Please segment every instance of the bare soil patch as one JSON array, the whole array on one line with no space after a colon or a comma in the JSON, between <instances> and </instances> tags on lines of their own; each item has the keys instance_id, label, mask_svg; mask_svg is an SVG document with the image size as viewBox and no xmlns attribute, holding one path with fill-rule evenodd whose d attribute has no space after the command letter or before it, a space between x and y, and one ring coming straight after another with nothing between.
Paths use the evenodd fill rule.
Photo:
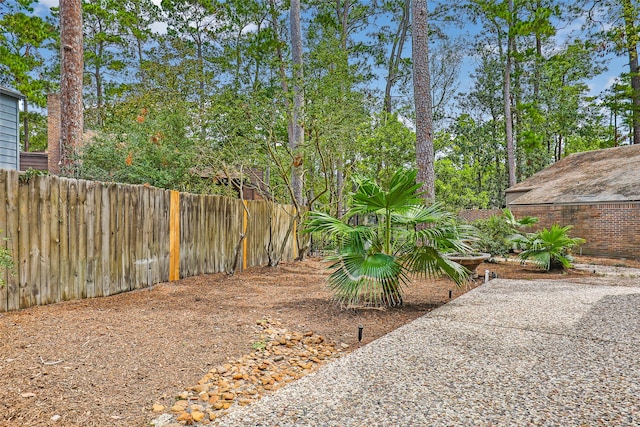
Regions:
<instances>
[{"instance_id":1,"label":"bare soil patch","mask_svg":"<svg viewBox=\"0 0 640 427\"><path fill-rule=\"evenodd\" d=\"M466 289L457 289L449 279L418 280L407 288L404 307L385 310L366 309L346 310L334 305L325 286L326 264L312 258L302 263L287 263L275 268L256 268L231 276L220 274L195 277L154 286L152 290L143 290L102 298L61 303L0 314L0 426L145 426L154 416L151 408L154 403L170 406L178 393L194 384L211 369L250 353L261 329L256 322L265 318L272 319L289 330L303 332L312 331L350 350L358 347L358 325L363 326L363 345L407 323L449 300L480 284L483 277ZM502 278L545 279L590 276L588 272L558 272L546 273L514 263L482 264L477 270L482 273L488 269Z\"/></svg>"}]
</instances>

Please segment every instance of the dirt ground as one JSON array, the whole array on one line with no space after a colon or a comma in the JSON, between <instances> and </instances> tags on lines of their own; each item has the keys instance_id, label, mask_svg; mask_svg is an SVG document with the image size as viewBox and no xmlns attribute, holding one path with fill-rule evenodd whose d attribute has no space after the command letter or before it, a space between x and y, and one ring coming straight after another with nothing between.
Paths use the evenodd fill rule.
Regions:
<instances>
[{"instance_id":1,"label":"dirt ground","mask_svg":"<svg viewBox=\"0 0 640 427\"><path fill-rule=\"evenodd\" d=\"M385 310L370 309L346 310L334 305L325 286L326 264L312 258L302 263L288 263L276 268L256 268L231 276L220 274L195 277L158 285L153 288L104 298L67 302L0 314L0 426L146 426L154 416L151 410L153 404L170 405L177 394L194 384L210 369L250 353L260 328L256 323L261 319L273 319L291 331L316 332L349 351L358 347L358 325L363 326L363 345L449 301L449 292L455 298L474 286L458 290L453 283L444 279L415 281L406 291L404 307ZM501 262L480 265L478 272L488 269L502 278L559 279L591 275L581 271L543 273L531 267ZM578 262L640 267L639 262L582 258Z\"/></svg>"}]
</instances>

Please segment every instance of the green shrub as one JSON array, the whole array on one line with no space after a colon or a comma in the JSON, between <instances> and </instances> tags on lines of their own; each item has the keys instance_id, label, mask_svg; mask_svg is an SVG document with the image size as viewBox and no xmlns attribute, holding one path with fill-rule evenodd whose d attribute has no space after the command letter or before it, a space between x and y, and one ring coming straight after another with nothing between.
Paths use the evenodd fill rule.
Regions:
<instances>
[{"instance_id":1,"label":"green shrub","mask_svg":"<svg viewBox=\"0 0 640 427\"><path fill-rule=\"evenodd\" d=\"M11 253L9 249L0 246L0 273L2 273L7 270L12 271L14 267L13 258ZM5 285L2 274L0 274L0 288ZM3 240L8 240L6 239L0 239L0 243Z\"/></svg>"},{"instance_id":2,"label":"green shrub","mask_svg":"<svg viewBox=\"0 0 640 427\"><path fill-rule=\"evenodd\" d=\"M569 237L568 232L572 227L571 225L563 227L555 224L549 229L544 229L536 233L529 233L523 241L524 245L524 250L519 254L519 258L523 261L530 260L539 265L548 271L554 268L572 268L572 259L569 253L572 248L585 242L583 238L575 238Z\"/></svg>"},{"instance_id":3,"label":"green shrub","mask_svg":"<svg viewBox=\"0 0 640 427\"><path fill-rule=\"evenodd\" d=\"M524 235L522 230L538 222L538 218L532 217L524 217L517 220L509 209L504 209L502 214L493 216L489 218L476 220L471 224L479 230L479 237L478 241L474 243L474 249L483 252L489 253L494 256L505 255L514 250L519 250L523 249L523 242L526 241L526 235Z\"/></svg>"},{"instance_id":4,"label":"green shrub","mask_svg":"<svg viewBox=\"0 0 640 427\"><path fill-rule=\"evenodd\" d=\"M489 218L476 220L472 224L478 231L478 238L473 244L475 250L482 252L488 253L494 256L505 255L509 253L512 248L512 244L509 238L513 233L513 230L504 217L500 215L495 215Z\"/></svg>"}]
</instances>

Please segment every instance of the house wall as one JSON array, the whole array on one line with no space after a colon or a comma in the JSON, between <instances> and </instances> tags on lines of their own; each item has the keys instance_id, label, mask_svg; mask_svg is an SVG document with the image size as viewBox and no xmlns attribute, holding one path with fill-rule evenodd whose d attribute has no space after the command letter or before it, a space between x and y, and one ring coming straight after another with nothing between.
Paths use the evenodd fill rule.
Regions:
<instances>
[{"instance_id":1,"label":"house wall","mask_svg":"<svg viewBox=\"0 0 640 427\"><path fill-rule=\"evenodd\" d=\"M25 171L29 169L39 170L44 171L48 171L48 156L46 152L20 152L20 170Z\"/></svg>"},{"instance_id":2,"label":"house wall","mask_svg":"<svg viewBox=\"0 0 640 427\"><path fill-rule=\"evenodd\" d=\"M563 226L572 225L571 236L584 238L586 242L581 249L582 255L590 255L617 258L640 259L640 202L632 202L630 203L612 203L564 205L513 205L509 206L516 217L531 216L540 218L536 229L547 228L556 223ZM580 249L576 249L575 253L580 253Z\"/></svg>"},{"instance_id":3,"label":"house wall","mask_svg":"<svg viewBox=\"0 0 640 427\"><path fill-rule=\"evenodd\" d=\"M19 122L18 99L4 94L0 92L0 169L19 170Z\"/></svg>"}]
</instances>

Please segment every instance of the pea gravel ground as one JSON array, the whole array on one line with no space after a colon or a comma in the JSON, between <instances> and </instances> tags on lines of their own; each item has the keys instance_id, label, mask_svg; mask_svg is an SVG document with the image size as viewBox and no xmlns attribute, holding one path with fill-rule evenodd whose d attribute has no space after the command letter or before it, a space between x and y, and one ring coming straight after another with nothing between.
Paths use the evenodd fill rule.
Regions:
<instances>
[{"instance_id":1,"label":"pea gravel ground","mask_svg":"<svg viewBox=\"0 0 640 427\"><path fill-rule=\"evenodd\" d=\"M531 425L554 426L640 426L640 279L632 274L585 282L498 279L476 289L334 362L250 406L236 410L216 421L219 426L481 426Z\"/></svg>"}]
</instances>

